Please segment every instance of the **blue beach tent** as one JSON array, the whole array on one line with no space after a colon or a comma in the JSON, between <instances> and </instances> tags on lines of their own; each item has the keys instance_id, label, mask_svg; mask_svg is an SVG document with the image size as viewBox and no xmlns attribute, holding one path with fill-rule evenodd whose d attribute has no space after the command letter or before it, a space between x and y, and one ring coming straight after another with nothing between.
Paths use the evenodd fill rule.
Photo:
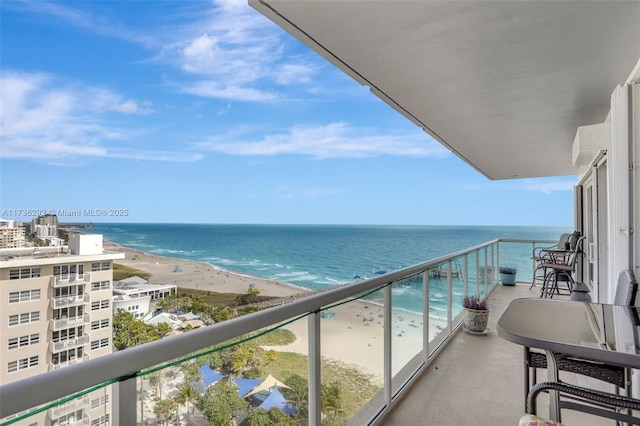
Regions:
<instances>
[{"instance_id":1,"label":"blue beach tent","mask_svg":"<svg viewBox=\"0 0 640 426\"><path fill-rule=\"evenodd\" d=\"M288 403L284 397L276 387L274 389L259 407L267 411L272 408L275 407L287 414L295 414L296 410Z\"/></svg>"},{"instance_id":2,"label":"blue beach tent","mask_svg":"<svg viewBox=\"0 0 640 426\"><path fill-rule=\"evenodd\" d=\"M199 372L203 382L207 387L213 384L223 378L224 376L212 370L208 365L204 365L199 368Z\"/></svg>"},{"instance_id":3,"label":"blue beach tent","mask_svg":"<svg viewBox=\"0 0 640 426\"><path fill-rule=\"evenodd\" d=\"M261 379L250 379L236 378L235 381L238 388L239 396L244 397L249 393L257 386L264 381Z\"/></svg>"}]
</instances>

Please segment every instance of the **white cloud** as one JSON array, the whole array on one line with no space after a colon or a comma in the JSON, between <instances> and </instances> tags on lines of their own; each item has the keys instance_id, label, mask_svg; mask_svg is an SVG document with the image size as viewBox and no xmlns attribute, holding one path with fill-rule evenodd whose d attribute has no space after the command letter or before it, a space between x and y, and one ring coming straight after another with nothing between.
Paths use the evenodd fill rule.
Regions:
<instances>
[{"instance_id":1,"label":"white cloud","mask_svg":"<svg viewBox=\"0 0 640 426\"><path fill-rule=\"evenodd\" d=\"M281 88L292 85L309 85L321 65L314 67L313 63L302 58L287 59L284 55L284 42L281 36L281 31L268 20L248 6L245 1L215 1L209 11L203 11L204 17L184 25L182 29L176 32L173 40L166 43L157 56L156 60L169 63L186 73L186 81L176 83L181 91L198 96L250 102L272 102L282 98L282 94L269 87L276 85ZM188 81L191 76L196 81Z\"/></svg>"},{"instance_id":2,"label":"white cloud","mask_svg":"<svg viewBox=\"0 0 640 426\"><path fill-rule=\"evenodd\" d=\"M45 15L59 19L70 25L89 31L95 34L126 40L148 46L154 44L154 39L139 32L125 27L119 23L110 20L102 16L78 8L74 8L60 2L36 1L31 1L27 0L16 2L4 2L3 7L19 10L26 10L30 12Z\"/></svg>"},{"instance_id":3,"label":"white cloud","mask_svg":"<svg viewBox=\"0 0 640 426\"><path fill-rule=\"evenodd\" d=\"M198 149L213 151L232 155L249 156L281 155L285 154L308 155L321 159L328 158L360 158L387 155L419 157L430 156L445 156L449 154L447 150L424 134L419 132L411 135L388 135L376 133L370 129L356 128L343 123L332 123L325 126L293 126L288 132L284 133L261 136L254 140L239 133L220 136L195 144Z\"/></svg>"},{"instance_id":4,"label":"white cloud","mask_svg":"<svg viewBox=\"0 0 640 426\"><path fill-rule=\"evenodd\" d=\"M63 159L86 157L107 157L172 161L193 161L199 159L200 155L190 154L136 150L113 149L108 146L114 143L130 142L135 133L123 127L110 125L107 117L113 114L146 114L151 113L150 103L124 99L120 95L105 89L78 84L62 83L52 76L47 74L10 72L6 71L0 77L0 85L3 89L0 93L0 138L1 144L0 157L5 158L37 159L61 164Z\"/></svg>"}]
</instances>

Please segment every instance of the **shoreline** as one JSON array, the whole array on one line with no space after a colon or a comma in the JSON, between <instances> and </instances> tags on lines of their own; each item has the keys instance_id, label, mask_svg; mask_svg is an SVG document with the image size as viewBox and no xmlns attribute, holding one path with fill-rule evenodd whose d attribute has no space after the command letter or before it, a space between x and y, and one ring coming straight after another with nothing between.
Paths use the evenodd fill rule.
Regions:
<instances>
[{"instance_id":1,"label":"shoreline","mask_svg":"<svg viewBox=\"0 0 640 426\"><path fill-rule=\"evenodd\" d=\"M125 254L125 258L117 260L115 263L141 270L150 274L149 282L160 284L174 284L181 288L224 293L246 294L252 284L261 291L261 295L273 297L284 297L313 294L312 291L299 286L265 278L234 272L206 262L187 260L148 253L137 249L133 249L104 239L103 248L108 251L120 252ZM180 272L173 272L176 266Z\"/></svg>"},{"instance_id":2,"label":"shoreline","mask_svg":"<svg viewBox=\"0 0 640 426\"><path fill-rule=\"evenodd\" d=\"M104 239L103 248L108 251L125 253L125 258L114 262L150 273L149 281L158 284L174 284L181 288L222 293L246 294L252 284L261 291L261 295L292 300L296 298L310 295L316 292L295 285L260 277L237 273L205 262L188 260L152 254L136 249L130 248ZM356 366L380 380L383 378L384 336L383 306L374 302L363 300L355 300L349 303L337 306L328 310L329 315L322 318L321 339L321 357ZM392 322L394 347L393 363L395 372L422 349L423 331L423 315L400 309L394 309ZM288 345L268 347L277 351L298 353L308 355L308 320L304 318L282 327L296 334L296 341ZM447 323L429 318L429 338L435 336ZM173 272L176 266L181 272Z\"/></svg>"}]
</instances>

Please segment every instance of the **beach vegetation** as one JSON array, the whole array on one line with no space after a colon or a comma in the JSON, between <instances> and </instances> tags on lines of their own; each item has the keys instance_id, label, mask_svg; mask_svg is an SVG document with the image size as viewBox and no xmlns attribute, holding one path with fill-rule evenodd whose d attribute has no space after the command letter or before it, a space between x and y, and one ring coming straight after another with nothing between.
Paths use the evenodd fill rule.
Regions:
<instances>
[{"instance_id":1,"label":"beach vegetation","mask_svg":"<svg viewBox=\"0 0 640 426\"><path fill-rule=\"evenodd\" d=\"M157 398L155 402L154 413L162 425L168 425L173 422L177 421L177 414L178 406L177 402L173 399L161 399Z\"/></svg>"},{"instance_id":2,"label":"beach vegetation","mask_svg":"<svg viewBox=\"0 0 640 426\"><path fill-rule=\"evenodd\" d=\"M142 270L126 266L121 264L113 263L113 280L118 281L135 276L142 278L145 280L149 280L151 274Z\"/></svg>"},{"instance_id":3,"label":"beach vegetation","mask_svg":"<svg viewBox=\"0 0 640 426\"><path fill-rule=\"evenodd\" d=\"M274 330L255 339L256 343L261 346L282 346L290 344L295 342L296 338L295 334L291 331L286 329L278 329Z\"/></svg>"},{"instance_id":4,"label":"beach vegetation","mask_svg":"<svg viewBox=\"0 0 640 426\"><path fill-rule=\"evenodd\" d=\"M328 384L321 384L321 392L322 410L324 414L330 418L331 425L335 424L338 415L344 413L343 400L344 395L341 381L335 381Z\"/></svg>"},{"instance_id":5,"label":"beach vegetation","mask_svg":"<svg viewBox=\"0 0 640 426\"><path fill-rule=\"evenodd\" d=\"M206 419L216 425L224 426L234 424L234 419L238 412L247 408L247 403L243 398L239 396L236 386L228 379L222 379L207 388L205 394L199 403L199 407Z\"/></svg>"},{"instance_id":6,"label":"beach vegetation","mask_svg":"<svg viewBox=\"0 0 640 426\"><path fill-rule=\"evenodd\" d=\"M190 385L191 381L186 383L182 383L178 389L178 394L175 398L176 402L180 405L186 405L186 410L189 414L191 404L197 401L199 396L197 392L191 384Z\"/></svg>"},{"instance_id":7,"label":"beach vegetation","mask_svg":"<svg viewBox=\"0 0 640 426\"><path fill-rule=\"evenodd\" d=\"M119 309L113 316L113 344L120 350L146 343L160 339L162 335L166 334L166 328L163 324L158 326L146 324L142 321L135 318L132 313Z\"/></svg>"},{"instance_id":8,"label":"beach vegetation","mask_svg":"<svg viewBox=\"0 0 640 426\"><path fill-rule=\"evenodd\" d=\"M296 426L301 423L293 417L288 415L276 407L272 407L269 411L257 407L250 410L245 423L248 426L269 426L273 425L290 426Z\"/></svg>"}]
</instances>

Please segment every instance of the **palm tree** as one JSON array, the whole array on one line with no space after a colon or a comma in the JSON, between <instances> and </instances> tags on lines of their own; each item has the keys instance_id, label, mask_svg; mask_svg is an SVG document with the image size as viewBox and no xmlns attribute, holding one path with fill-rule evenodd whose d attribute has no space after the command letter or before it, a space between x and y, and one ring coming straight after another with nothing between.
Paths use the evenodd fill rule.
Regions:
<instances>
[{"instance_id":1,"label":"palm tree","mask_svg":"<svg viewBox=\"0 0 640 426\"><path fill-rule=\"evenodd\" d=\"M235 372L241 373L250 367L255 362L256 356L256 352L255 348L244 345L241 345L236 348L233 355L233 365L232 367Z\"/></svg>"},{"instance_id":2,"label":"palm tree","mask_svg":"<svg viewBox=\"0 0 640 426\"><path fill-rule=\"evenodd\" d=\"M185 382L190 384L200 379L199 369L196 363L192 362L193 363L186 363L181 366L182 371L185 377Z\"/></svg>"},{"instance_id":3,"label":"palm tree","mask_svg":"<svg viewBox=\"0 0 640 426\"><path fill-rule=\"evenodd\" d=\"M277 357L277 353L274 349L270 349L263 355L262 360L265 366L275 361Z\"/></svg>"},{"instance_id":4,"label":"palm tree","mask_svg":"<svg viewBox=\"0 0 640 426\"><path fill-rule=\"evenodd\" d=\"M333 413L332 423L334 425L338 414L342 414L344 411L342 396L343 392L341 382L332 382L327 386L321 384L322 404L322 411L326 413Z\"/></svg>"},{"instance_id":5,"label":"palm tree","mask_svg":"<svg viewBox=\"0 0 640 426\"><path fill-rule=\"evenodd\" d=\"M156 398L156 404L154 408L154 413L163 425L167 425L169 421L175 419L175 415L177 410L178 405L176 401L172 399L164 399Z\"/></svg>"},{"instance_id":6,"label":"palm tree","mask_svg":"<svg viewBox=\"0 0 640 426\"><path fill-rule=\"evenodd\" d=\"M181 405L186 403L187 414L190 410L190 403L196 399L198 395L197 391L188 383L183 383L179 388L179 392L175 399Z\"/></svg>"},{"instance_id":7,"label":"palm tree","mask_svg":"<svg viewBox=\"0 0 640 426\"><path fill-rule=\"evenodd\" d=\"M154 390L154 391L159 398L163 397L162 396L161 392L162 386L162 379L161 374L159 371L155 371L157 372L150 373L148 378L149 384Z\"/></svg>"}]
</instances>

